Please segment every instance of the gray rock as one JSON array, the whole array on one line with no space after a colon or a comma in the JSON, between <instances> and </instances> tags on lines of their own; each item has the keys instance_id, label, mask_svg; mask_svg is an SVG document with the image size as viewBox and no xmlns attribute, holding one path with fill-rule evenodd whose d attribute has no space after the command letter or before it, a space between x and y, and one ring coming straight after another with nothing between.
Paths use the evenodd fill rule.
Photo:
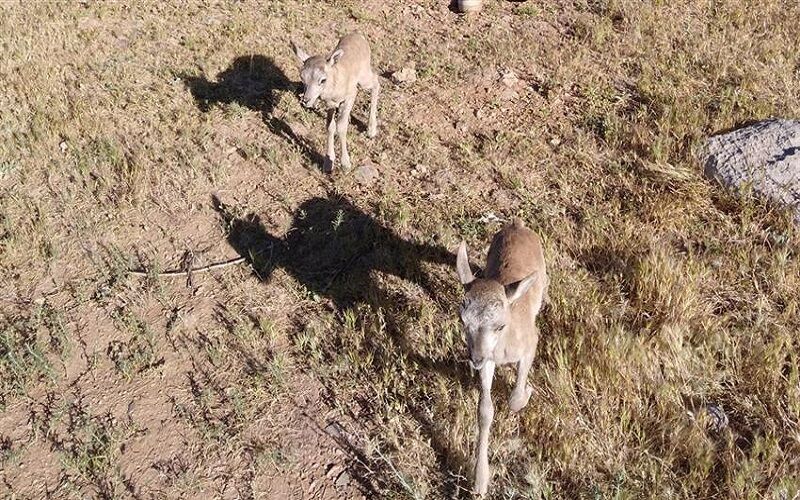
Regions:
<instances>
[{"instance_id":1,"label":"gray rock","mask_svg":"<svg viewBox=\"0 0 800 500\"><path fill-rule=\"evenodd\" d=\"M344 487L350 484L350 476L347 470L345 470L338 476L335 482L335 486L338 487Z\"/></svg>"},{"instance_id":2,"label":"gray rock","mask_svg":"<svg viewBox=\"0 0 800 500\"><path fill-rule=\"evenodd\" d=\"M354 173L354 176L357 182L363 185L368 186L372 185L376 181L379 176L379 172L375 166L369 163L367 163L357 168Z\"/></svg>"},{"instance_id":3,"label":"gray rock","mask_svg":"<svg viewBox=\"0 0 800 500\"><path fill-rule=\"evenodd\" d=\"M741 128L731 132L711 137L705 143L700 155L706 176L717 180L724 185L739 189L751 188L755 192L778 203L789 206L794 212L796 221L800 224L800 120L771 119Z\"/></svg>"}]
</instances>

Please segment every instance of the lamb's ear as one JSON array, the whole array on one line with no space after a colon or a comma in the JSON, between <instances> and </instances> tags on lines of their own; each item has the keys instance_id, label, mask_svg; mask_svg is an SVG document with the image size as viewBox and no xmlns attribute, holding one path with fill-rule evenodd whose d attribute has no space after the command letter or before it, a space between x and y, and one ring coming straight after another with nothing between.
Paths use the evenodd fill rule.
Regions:
<instances>
[{"instance_id":1,"label":"lamb's ear","mask_svg":"<svg viewBox=\"0 0 800 500\"><path fill-rule=\"evenodd\" d=\"M293 41L291 41L291 45L294 52L297 58L299 59L301 63L305 63L306 60L310 58L310 55L306 52Z\"/></svg>"},{"instance_id":2,"label":"lamb's ear","mask_svg":"<svg viewBox=\"0 0 800 500\"><path fill-rule=\"evenodd\" d=\"M458 248L457 257L457 272L462 285L466 286L474 280L474 276L471 270L468 260L466 242L462 241Z\"/></svg>"},{"instance_id":3,"label":"lamb's ear","mask_svg":"<svg viewBox=\"0 0 800 500\"><path fill-rule=\"evenodd\" d=\"M341 57L344 53L342 49L337 49L329 56L328 61L328 65L333 65L337 64Z\"/></svg>"},{"instance_id":4,"label":"lamb's ear","mask_svg":"<svg viewBox=\"0 0 800 500\"><path fill-rule=\"evenodd\" d=\"M521 280L505 286L505 290L508 301L512 304L522 297L538 279L539 275L538 271L535 271Z\"/></svg>"}]
</instances>

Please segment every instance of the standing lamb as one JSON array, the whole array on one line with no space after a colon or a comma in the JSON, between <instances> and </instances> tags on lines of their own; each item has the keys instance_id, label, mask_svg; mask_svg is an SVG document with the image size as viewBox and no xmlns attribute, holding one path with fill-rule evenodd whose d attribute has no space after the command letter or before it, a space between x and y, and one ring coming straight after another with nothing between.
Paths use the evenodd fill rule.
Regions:
<instances>
[{"instance_id":1,"label":"standing lamb","mask_svg":"<svg viewBox=\"0 0 800 500\"><path fill-rule=\"evenodd\" d=\"M481 495L486 495L490 476L488 456L488 442L490 429L494 414L494 406L491 399L491 386L496 365L517 363L517 380L510 398L510 409L516 413L526 406L532 393L532 387L527 384L527 377L535 355L538 342L538 329L534 323L543 303L549 280L547 276L541 241L537 234L525 227L521 220L516 219L496 234L489 249L485 277L474 278L469 265L466 244L462 242L457 253L457 272L465 291L465 297L460 309L460 316L466 336L470 365L480 371L481 384L478 417L479 426L476 447L476 459L474 481L474 490Z\"/></svg>"},{"instance_id":2,"label":"standing lamb","mask_svg":"<svg viewBox=\"0 0 800 500\"><path fill-rule=\"evenodd\" d=\"M371 138L377 136L377 106L380 87L379 77L371 68L371 52L368 42L362 35L353 33L344 36L329 56L311 56L293 42L292 46L296 55L303 65L301 71L301 79L305 89L300 100L305 107L312 108L320 98L328 109L327 118L328 126L327 155L323 169L331 172L336 158L334 140L337 132L341 143L341 167L349 170L351 162L347 147L347 131L351 113L359 87L371 90L371 101L367 136Z\"/></svg>"}]
</instances>

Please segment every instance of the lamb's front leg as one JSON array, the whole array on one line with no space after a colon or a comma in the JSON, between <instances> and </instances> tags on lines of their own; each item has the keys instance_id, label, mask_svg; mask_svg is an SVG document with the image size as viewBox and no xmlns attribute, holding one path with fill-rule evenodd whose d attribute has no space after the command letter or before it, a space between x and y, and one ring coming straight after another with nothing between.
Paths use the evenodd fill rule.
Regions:
<instances>
[{"instance_id":1,"label":"lamb's front leg","mask_svg":"<svg viewBox=\"0 0 800 500\"><path fill-rule=\"evenodd\" d=\"M349 97L340 105L337 120L336 128L341 145L341 165L344 170L351 168L351 163L347 145L347 134L351 112L355 101L355 93Z\"/></svg>"},{"instance_id":2,"label":"lamb's front leg","mask_svg":"<svg viewBox=\"0 0 800 500\"><path fill-rule=\"evenodd\" d=\"M516 383L511 395L509 405L512 412L517 412L524 408L527 404L533 391L532 387L527 382L528 375L533 359L533 355L529 354L518 362L517 375Z\"/></svg>"},{"instance_id":3,"label":"lamb's front leg","mask_svg":"<svg viewBox=\"0 0 800 500\"><path fill-rule=\"evenodd\" d=\"M479 425L477 442L476 447L476 458L474 484L474 490L479 494L484 496L487 492L490 475L488 455L488 445L490 430L494 415L494 406L491 399L491 389L495 366L493 361L487 360L480 371L481 385L478 415L478 421Z\"/></svg>"},{"instance_id":4,"label":"lamb's front leg","mask_svg":"<svg viewBox=\"0 0 800 500\"><path fill-rule=\"evenodd\" d=\"M336 119L336 112L335 107L327 110L328 131L327 144L327 155L323 167L323 171L328 172L332 171L336 159L335 150Z\"/></svg>"},{"instance_id":5,"label":"lamb's front leg","mask_svg":"<svg viewBox=\"0 0 800 500\"><path fill-rule=\"evenodd\" d=\"M512 412L517 412L524 408L528 403L534 389L528 383L528 375L533 361L535 357L538 343L538 329L534 326L534 330L531 339L531 344L528 353L518 362L516 383L511 395L509 405Z\"/></svg>"}]
</instances>

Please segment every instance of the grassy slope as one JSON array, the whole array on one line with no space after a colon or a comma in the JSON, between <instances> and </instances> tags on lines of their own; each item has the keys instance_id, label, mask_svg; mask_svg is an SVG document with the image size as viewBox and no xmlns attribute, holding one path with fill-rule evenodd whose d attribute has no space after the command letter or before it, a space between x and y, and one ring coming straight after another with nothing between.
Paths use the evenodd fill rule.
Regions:
<instances>
[{"instance_id":1,"label":"grassy slope","mask_svg":"<svg viewBox=\"0 0 800 500\"><path fill-rule=\"evenodd\" d=\"M733 198L702 178L693 153L702 137L748 120L800 114L799 9L792 1L529 1L521 4L488 0L484 14L465 20L448 11L444 2L249 2L182 8L84 4L0 6L0 117L0 321L5 485L14 489L24 474L13 466L29 454L44 456L43 479L50 489L125 494L125 443L161 438L153 428L120 419L122 401L110 402L97 395L109 389L147 394L161 383L160 373L207 375L204 392L177 376L175 404L163 411L198 443L189 453L197 471L252 447L250 422L282 404L295 372L305 370L327 386L336 409L359 420L366 482L384 494L436 497L465 491L477 394L460 359L464 351L454 311L458 293L452 267L414 262L466 237L476 258L498 225L479 221L486 212L522 217L543 235L552 278L550 302L541 319L542 343L532 376L537 391L521 418L504 410L509 372L500 379L492 459L497 497L761 497L800 489L798 350L800 266L796 255L800 236L786 215L755 200ZM287 43L292 36L317 49L332 44L329 34L355 29L369 36L380 72L415 63L420 79L408 88L384 84L380 137L373 142L351 128L351 153L357 165L369 158L382 172L376 188L364 189L346 175L329 181L311 163L325 140L322 118L301 109L290 91L297 74ZM308 235L341 268L326 286L308 271L309 259L285 257L265 285L245 267L194 278L202 290L188 290L181 280L131 278L122 271L130 264L172 269L189 249L204 263L235 256L224 236L258 217L264 233L283 235L299 219L295 211L314 196L323 200ZM347 230L372 232L379 242L372 254L349 255L336 245L358 245ZM731 422L718 434L704 427L702 404L721 404ZM168 491L185 494L214 481L198 472L191 481L171 481ZM67 416L25 422L51 396ZM507 67L525 81L511 97L495 79ZM310 150L285 137L287 129L309 137ZM198 82L209 106L193 98L186 82ZM227 205L221 218L210 201L212 191ZM254 491L259 468L239 479ZM90 405L76 405L75 390L87 392ZM109 385L84 388L84 374ZM143 480L132 488L145 493L159 489ZM181 319L194 306L192 321Z\"/></svg>"}]
</instances>

